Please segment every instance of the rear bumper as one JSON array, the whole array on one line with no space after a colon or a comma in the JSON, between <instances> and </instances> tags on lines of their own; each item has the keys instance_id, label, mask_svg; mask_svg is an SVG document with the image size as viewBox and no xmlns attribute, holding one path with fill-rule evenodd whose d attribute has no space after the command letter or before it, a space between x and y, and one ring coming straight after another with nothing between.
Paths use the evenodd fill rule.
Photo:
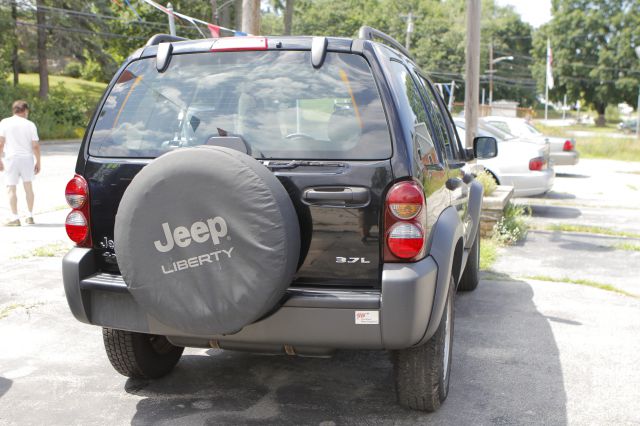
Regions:
<instances>
[{"instance_id":1,"label":"rear bumper","mask_svg":"<svg viewBox=\"0 0 640 426\"><path fill-rule=\"evenodd\" d=\"M271 314L231 335L192 336L163 324L162 319L151 316L134 300L121 276L96 272L93 250L74 247L63 259L63 278L68 304L75 317L81 322L117 329L168 336L174 344L185 346L209 346L227 349L252 350L274 352L293 351L303 354L318 354L330 349L398 349L412 346L425 339L432 310L437 280L438 267L432 256L411 264L386 264L383 269L381 290L369 290L309 288L290 288L281 307Z\"/></svg>"},{"instance_id":2,"label":"rear bumper","mask_svg":"<svg viewBox=\"0 0 640 426\"><path fill-rule=\"evenodd\" d=\"M553 161L554 165L576 165L579 161L579 153L576 151L564 151L560 152L550 152L550 159Z\"/></svg>"},{"instance_id":3,"label":"rear bumper","mask_svg":"<svg viewBox=\"0 0 640 426\"><path fill-rule=\"evenodd\" d=\"M541 171L530 171L520 174L512 174L501 176L500 180L502 184L511 185L514 187L514 197L524 197L544 194L552 189L555 178L555 172L553 168L548 168Z\"/></svg>"}]
</instances>

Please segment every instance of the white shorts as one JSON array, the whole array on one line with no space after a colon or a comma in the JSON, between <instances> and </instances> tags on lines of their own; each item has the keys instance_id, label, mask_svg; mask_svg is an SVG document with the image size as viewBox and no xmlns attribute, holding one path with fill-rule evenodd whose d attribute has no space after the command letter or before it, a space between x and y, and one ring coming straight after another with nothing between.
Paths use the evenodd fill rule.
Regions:
<instances>
[{"instance_id":1,"label":"white shorts","mask_svg":"<svg viewBox=\"0 0 640 426\"><path fill-rule=\"evenodd\" d=\"M33 157L21 157L12 157L3 159L4 169L4 181L6 186L14 186L18 184L20 177L23 182L31 182L34 177L34 170L35 162Z\"/></svg>"}]
</instances>

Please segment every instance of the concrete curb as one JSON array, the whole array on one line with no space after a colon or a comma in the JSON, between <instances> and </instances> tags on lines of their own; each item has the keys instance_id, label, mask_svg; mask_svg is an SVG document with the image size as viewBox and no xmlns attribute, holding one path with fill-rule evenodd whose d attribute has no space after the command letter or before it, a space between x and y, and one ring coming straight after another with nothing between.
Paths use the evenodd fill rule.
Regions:
<instances>
[{"instance_id":1,"label":"concrete curb","mask_svg":"<svg viewBox=\"0 0 640 426\"><path fill-rule=\"evenodd\" d=\"M38 142L42 145L51 145L68 144L75 143L80 144L82 141L82 139L63 139L59 140L42 140Z\"/></svg>"}]
</instances>

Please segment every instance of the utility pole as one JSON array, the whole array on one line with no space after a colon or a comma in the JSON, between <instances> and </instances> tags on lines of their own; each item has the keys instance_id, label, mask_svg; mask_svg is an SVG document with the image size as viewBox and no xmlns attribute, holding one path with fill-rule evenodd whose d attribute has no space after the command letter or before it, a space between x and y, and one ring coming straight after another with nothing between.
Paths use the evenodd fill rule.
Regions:
<instances>
[{"instance_id":1,"label":"utility pole","mask_svg":"<svg viewBox=\"0 0 640 426\"><path fill-rule=\"evenodd\" d=\"M212 16L212 23L217 25L219 23L218 20L218 15L217 0L211 0Z\"/></svg>"},{"instance_id":2,"label":"utility pole","mask_svg":"<svg viewBox=\"0 0 640 426\"><path fill-rule=\"evenodd\" d=\"M466 137L465 146L471 148L477 132L479 91L480 46L480 29L481 7L481 0L467 0L466 31L467 36L466 43L466 60L465 83L465 121Z\"/></svg>"},{"instance_id":3,"label":"utility pole","mask_svg":"<svg viewBox=\"0 0 640 426\"><path fill-rule=\"evenodd\" d=\"M636 131L636 138L640 139L640 86L639 88L638 98L637 107L637 112ZM640 59L640 46L636 46L635 49L636 54L639 59Z\"/></svg>"},{"instance_id":4,"label":"utility pole","mask_svg":"<svg viewBox=\"0 0 640 426\"><path fill-rule=\"evenodd\" d=\"M17 6L16 2L11 2L11 15L13 23L13 35L12 58L13 81L13 85L17 86L19 82L19 75L18 52L18 43L17 16Z\"/></svg>"},{"instance_id":5,"label":"utility pole","mask_svg":"<svg viewBox=\"0 0 640 426\"><path fill-rule=\"evenodd\" d=\"M242 0L242 31L248 34L257 35L260 33L260 0Z\"/></svg>"},{"instance_id":6,"label":"utility pole","mask_svg":"<svg viewBox=\"0 0 640 426\"><path fill-rule=\"evenodd\" d=\"M49 85L48 74L47 51L47 41L46 18L42 0L36 0L36 22L38 26L37 31L37 54L38 62L39 84L39 98L44 99L48 98Z\"/></svg>"},{"instance_id":7,"label":"utility pole","mask_svg":"<svg viewBox=\"0 0 640 426\"><path fill-rule=\"evenodd\" d=\"M410 11L407 17L407 23L406 34L405 47L409 52L411 41L411 34L413 33L414 29L413 17L413 13Z\"/></svg>"},{"instance_id":8,"label":"utility pole","mask_svg":"<svg viewBox=\"0 0 640 426\"><path fill-rule=\"evenodd\" d=\"M175 24L175 18L173 14L173 7L171 3L167 3L167 8L169 12L168 15L167 13L169 23L170 35L174 36L176 35Z\"/></svg>"},{"instance_id":9,"label":"utility pole","mask_svg":"<svg viewBox=\"0 0 640 426\"><path fill-rule=\"evenodd\" d=\"M489 103L490 107L492 105L493 95L493 71L494 73L493 66L493 43L491 39L489 46Z\"/></svg>"}]
</instances>

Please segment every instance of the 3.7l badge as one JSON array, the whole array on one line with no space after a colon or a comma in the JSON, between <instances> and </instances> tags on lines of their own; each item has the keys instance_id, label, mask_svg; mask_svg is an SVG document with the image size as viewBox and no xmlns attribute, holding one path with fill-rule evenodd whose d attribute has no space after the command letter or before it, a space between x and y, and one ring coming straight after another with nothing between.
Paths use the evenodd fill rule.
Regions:
<instances>
[{"instance_id":1,"label":"3.7l badge","mask_svg":"<svg viewBox=\"0 0 640 426\"><path fill-rule=\"evenodd\" d=\"M359 263L367 264L372 263L368 260L367 260L363 257L336 257L336 263L346 263L350 264Z\"/></svg>"}]
</instances>

